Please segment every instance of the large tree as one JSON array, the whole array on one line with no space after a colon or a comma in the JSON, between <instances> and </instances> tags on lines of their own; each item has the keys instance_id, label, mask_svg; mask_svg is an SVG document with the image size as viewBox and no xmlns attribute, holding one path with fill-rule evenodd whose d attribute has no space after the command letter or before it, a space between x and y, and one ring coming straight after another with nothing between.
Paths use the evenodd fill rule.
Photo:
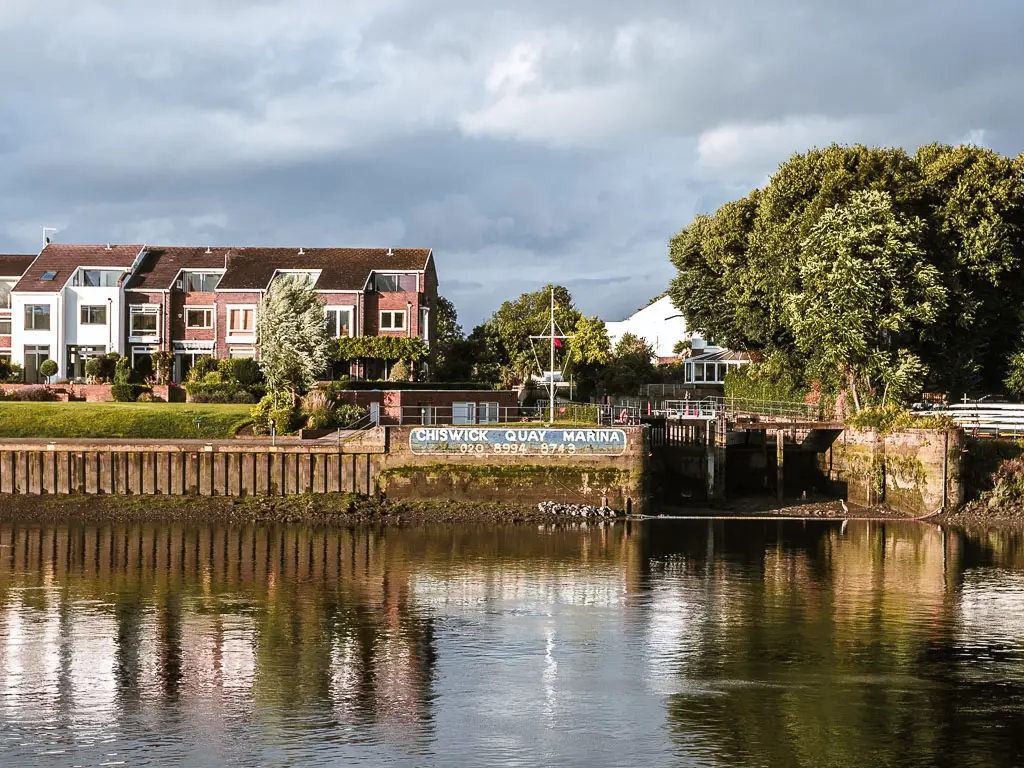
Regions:
<instances>
[{"instance_id":1,"label":"large tree","mask_svg":"<svg viewBox=\"0 0 1024 768\"><path fill-rule=\"evenodd\" d=\"M738 201L725 204L712 216L699 216L672 240L669 253L677 271L669 292L693 330L708 333L733 348L781 354L801 367L801 375L844 385L846 372L873 368L870 385L901 399L912 395L914 377L928 370L926 386L955 392L999 389L1024 328L1024 276L1020 259L1024 249L1024 155L1013 160L982 148L929 145L910 155L900 149L834 146L791 157L763 188ZM864 330L861 318L886 317L886 308L873 305L880 295L907 306L897 325L886 337L844 347L839 339L814 338L813 330L833 335ZM914 316L914 296L925 296L926 310ZM823 286L837 306L831 309L821 304ZM855 257L868 244L876 250L876 256ZM812 321L803 320L801 309L816 309ZM832 264L844 248L849 256L843 264ZM870 205L864 193L881 194Z\"/></svg>"},{"instance_id":2,"label":"large tree","mask_svg":"<svg viewBox=\"0 0 1024 768\"><path fill-rule=\"evenodd\" d=\"M287 393L295 404L300 393L314 386L318 378L326 369L331 347L331 341L325 326L323 305L312 289L311 283L306 277L297 275L281 275L273 280L257 311L257 340L260 351L260 362L269 390L275 393Z\"/></svg>"}]
</instances>

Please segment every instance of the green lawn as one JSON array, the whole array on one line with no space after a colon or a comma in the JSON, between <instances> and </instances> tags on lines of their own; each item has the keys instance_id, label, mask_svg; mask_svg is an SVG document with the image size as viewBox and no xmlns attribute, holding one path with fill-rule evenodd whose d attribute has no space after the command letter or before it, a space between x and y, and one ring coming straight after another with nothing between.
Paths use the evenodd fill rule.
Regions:
<instances>
[{"instance_id":1,"label":"green lawn","mask_svg":"<svg viewBox=\"0 0 1024 768\"><path fill-rule=\"evenodd\" d=\"M0 438L20 438L27 437L50 438L231 438L241 426L248 423L251 405L186 404L182 403L100 403L0 402ZM197 428L196 417L200 420Z\"/></svg>"}]
</instances>

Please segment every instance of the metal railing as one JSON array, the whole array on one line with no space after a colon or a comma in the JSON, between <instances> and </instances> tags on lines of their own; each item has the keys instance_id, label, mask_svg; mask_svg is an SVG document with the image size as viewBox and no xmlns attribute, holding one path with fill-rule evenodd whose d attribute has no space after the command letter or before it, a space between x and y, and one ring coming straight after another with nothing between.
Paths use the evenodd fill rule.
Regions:
<instances>
[{"instance_id":1,"label":"metal railing","mask_svg":"<svg viewBox=\"0 0 1024 768\"><path fill-rule=\"evenodd\" d=\"M382 405L379 410L381 423L401 425L471 425L533 423L549 423L550 413L547 404L542 402L534 406L502 406L492 403L480 403L458 406L435 406L431 405L391 407ZM562 403L555 406L555 423L578 425L595 425L601 423L601 406L577 403Z\"/></svg>"},{"instance_id":2,"label":"metal railing","mask_svg":"<svg viewBox=\"0 0 1024 768\"><path fill-rule=\"evenodd\" d=\"M818 405L799 402L769 401L727 397L709 397L697 400L666 400L656 414L674 420L706 420L715 418L722 413L731 416L752 416L774 418L817 420L820 418Z\"/></svg>"},{"instance_id":3,"label":"metal railing","mask_svg":"<svg viewBox=\"0 0 1024 768\"><path fill-rule=\"evenodd\" d=\"M989 404L953 404L942 408L930 409L919 412L923 416L946 416L966 431L980 435L1024 437L1024 404L991 403Z\"/></svg>"}]
</instances>

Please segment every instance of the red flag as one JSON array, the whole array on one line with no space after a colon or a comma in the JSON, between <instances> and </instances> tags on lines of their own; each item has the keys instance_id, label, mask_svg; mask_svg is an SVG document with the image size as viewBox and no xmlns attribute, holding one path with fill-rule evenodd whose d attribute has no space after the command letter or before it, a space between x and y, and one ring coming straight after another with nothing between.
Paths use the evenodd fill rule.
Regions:
<instances>
[{"instance_id":1,"label":"red flag","mask_svg":"<svg viewBox=\"0 0 1024 768\"><path fill-rule=\"evenodd\" d=\"M561 341L558 339L556 337L553 341L555 346L560 348L562 345Z\"/></svg>"}]
</instances>

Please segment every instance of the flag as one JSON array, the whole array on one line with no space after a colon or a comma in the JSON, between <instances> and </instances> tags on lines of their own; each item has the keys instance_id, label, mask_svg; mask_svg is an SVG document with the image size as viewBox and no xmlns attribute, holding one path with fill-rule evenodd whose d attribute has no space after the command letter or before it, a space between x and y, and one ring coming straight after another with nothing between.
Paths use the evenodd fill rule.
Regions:
<instances>
[{"instance_id":1,"label":"flag","mask_svg":"<svg viewBox=\"0 0 1024 768\"><path fill-rule=\"evenodd\" d=\"M554 338L553 340L554 346L561 348L562 347L562 343L561 342L558 338Z\"/></svg>"}]
</instances>

